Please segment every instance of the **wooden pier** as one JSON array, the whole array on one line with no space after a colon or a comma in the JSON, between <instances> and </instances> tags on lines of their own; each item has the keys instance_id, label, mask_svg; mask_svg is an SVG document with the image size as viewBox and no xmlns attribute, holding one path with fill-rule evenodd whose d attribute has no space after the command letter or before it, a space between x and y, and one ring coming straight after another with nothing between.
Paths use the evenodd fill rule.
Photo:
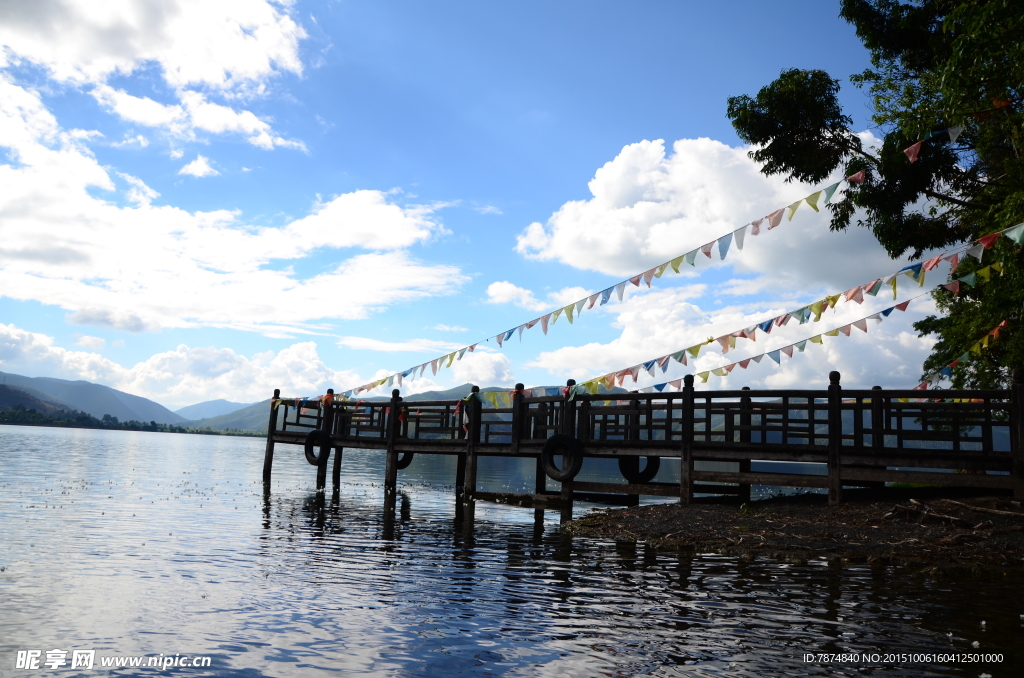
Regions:
<instances>
[{"instance_id":1,"label":"wooden pier","mask_svg":"<svg viewBox=\"0 0 1024 678\"><path fill-rule=\"evenodd\" d=\"M839 372L831 372L826 390L694 390L693 376L686 376L681 392L576 394L572 379L562 395L531 397L519 383L511 394L509 407L485 407L477 386L466 399L449 401L404 401L397 388L389 401L336 401L332 394L307 401L280 399L276 390L271 408L263 474L264 484L270 482L276 444L301 445L309 462L317 467L317 489L323 491L332 450L334 488L339 487L343 449L381 450L386 456L384 484L386 501L394 499L399 471L408 466L415 454L457 455L456 491L461 500L494 499L571 510L572 501L611 499L615 503L635 503L640 495L670 496L688 504L696 494L733 494L748 502L752 485L827 489L830 504L842 502L843 488L902 483L970 487L1012 492L1017 499L1024 498L1024 373L1016 369L1010 390L842 390ZM536 492L528 495L500 495L476 491L477 459L487 456L536 458ZM617 458L623 483L580 482L574 479L585 458ZM826 476L751 471L753 461L810 462L824 465ZM651 482L663 457L681 460L679 483ZM697 470L697 461L730 462L735 471ZM560 482L560 491L547 491L547 476Z\"/></svg>"}]
</instances>

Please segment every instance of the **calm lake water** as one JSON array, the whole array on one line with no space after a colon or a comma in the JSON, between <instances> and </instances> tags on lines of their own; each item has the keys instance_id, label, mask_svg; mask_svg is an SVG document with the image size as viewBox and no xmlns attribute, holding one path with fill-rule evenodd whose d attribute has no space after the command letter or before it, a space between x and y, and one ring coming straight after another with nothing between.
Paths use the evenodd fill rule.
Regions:
<instances>
[{"instance_id":1,"label":"calm lake water","mask_svg":"<svg viewBox=\"0 0 1024 678\"><path fill-rule=\"evenodd\" d=\"M400 476L399 508L390 517L383 512L382 453L346 452L339 503L317 501L314 470L296 447L278 446L271 494L265 498L261 483L262 439L0 426L0 675L145 675L163 672L155 668L99 668L102 656L211 656L209 668L168 668L166 672L194 676L625 676L638 675L691 676L1024 676L1024 597L1020 579L1005 575L937 580L900 570L813 561L803 565L650 549L641 544L571 539L558 532L558 514L478 502L472 517L456 510L453 494L454 459L419 457ZM480 489L515 491L531 487L533 462L483 461ZM1002 653L1002 663L866 661L863 655L894 653ZM96 651L94 669L48 668L42 664L54 649ZM860 663L806 663L804 653L858 653ZM41 650L40 669L16 669L18 651Z\"/></svg>"}]
</instances>

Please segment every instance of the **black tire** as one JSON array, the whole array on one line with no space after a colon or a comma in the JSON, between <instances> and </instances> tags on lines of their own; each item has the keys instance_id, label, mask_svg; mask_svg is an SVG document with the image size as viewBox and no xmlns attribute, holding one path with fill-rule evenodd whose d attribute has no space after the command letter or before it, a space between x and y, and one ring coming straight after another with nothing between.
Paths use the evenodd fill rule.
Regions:
<instances>
[{"instance_id":1,"label":"black tire","mask_svg":"<svg viewBox=\"0 0 1024 678\"><path fill-rule=\"evenodd\" d=\"M549 438L542 449L541 458L542 467L547 476L556 481L561 482L571 480L580 472L583 462L583 453L582 446L578 440L572 436L561 434L556 434ZM562 468L560 469L554 464L554 456L562 456Z\"/></svg>"},{"instance_id":2,"label":"black tire","mask_svg":"<svg viewBox=\"0 0 1024 678\"><path fill-rule=\"evenodd\" d=\"M397 463L397 468L400 470L407 468L413 460L414 456L414 452L406 452L398 458Z\"/></svg>"},{"instance_id":3,"label":"black tire","mask_svg":"<svg viewBox=\"0 0 1024 678\"><path fill-rule=\"evenodd\" d=\"M309 432L306 437L304 444L305 457L308 463L314 466L320 466L321 460L325 461L329 455L332 445L331 438L324 430L316 429ZM315 446L320 448L319 454L316 453Z\"/></svg>"},{"instance_id":4,"label":"black tire","mask_svg":"<svg viewBox=\"0 0 1024 678\"><path fill-rule=\"evenodd\" d=\"M647 463L643 471L640 471L640 457L631 456L629 457L619 457L618 464L620 472L627 481L631 484L644 484L650 482L657 474L660 468L660 457L647 457Z\"/></svg>"}]
</instances>

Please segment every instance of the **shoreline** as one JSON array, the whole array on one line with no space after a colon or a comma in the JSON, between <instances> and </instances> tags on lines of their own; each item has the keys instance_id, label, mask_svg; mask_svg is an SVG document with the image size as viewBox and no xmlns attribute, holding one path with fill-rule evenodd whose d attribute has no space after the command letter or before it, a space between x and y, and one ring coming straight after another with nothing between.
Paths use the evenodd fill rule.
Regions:
<instances>
[{"instance_id":1,"label":"shoreline","mask_svg":"<svg viewBox=\"0 0 1024 678\"><path fill-rule=\"evenodd\" d=\"M849 498L838 506L828 506L826 495L808 494L767 499L740 505L734 500L706 500L687 505L663 504L599 510L565 524L562 531L576 537L642 542L658 548L714 552L750 558L765 556L801 563L813 558L879 566L902 565L934 571L997 569L1024 575L1024 508L1010 496L951 491L946 488L886 488L880 491L848 492Z\"/></svg>"},{"instance_id":2,"label":"shoreline","mask_svg":"<svg viewBox=\"0 0 1024 678\"><path fill-rule=\"evenodd\" d=\"M17 422L0 422L0 426L22 426L38 428L52 428L94 430L123 431L194 435L217 435L239 437L249 437L266 438L266 432L233 432L216 430L190 429L183 427L177 427L185 430L163 430L139 427L135 428L124 426L92 426L76 425L72 423L66 424Z\"/></svg>"}]
</instances>

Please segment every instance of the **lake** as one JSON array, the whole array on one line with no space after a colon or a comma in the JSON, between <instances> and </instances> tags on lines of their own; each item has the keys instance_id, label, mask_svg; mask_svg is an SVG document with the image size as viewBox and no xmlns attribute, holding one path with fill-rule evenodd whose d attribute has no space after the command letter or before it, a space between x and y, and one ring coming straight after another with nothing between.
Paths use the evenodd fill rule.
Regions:
<instances>
[{"instance_id":1,"label":"lake","mask_svg":"<svg viewBox=\"0 0 1024 678\"><path fill-rule=\"evenodd\" d=\"M656 550L642 544L568 538L558 530L558 513L477 502L473 512L458 511L453 496L455 458L418 456L400 475L397 511L383 512L383 453L346 451L338 503L315 495L315 472L297 447L278 445L271 491L265 495L260 481L264 443L261 439L134 432L0 426L0 675L144 675L162 671L144 664L153 658L170 673L194 676L825 676L1024 676L1024 599L1018 574L935 579L901 569L811 560L805 564ZM533 461L482 460L480 490L522 491L532 487ZM94 669L71 668L75 651L94 651ZM144 657L140 668L99 667L114 658ZM173 667L173 661L209 657L208 667ZM848 662L805 654L847 654ZM577 516L591 509L578 503Z\"/></svg>"}]
</instances>

